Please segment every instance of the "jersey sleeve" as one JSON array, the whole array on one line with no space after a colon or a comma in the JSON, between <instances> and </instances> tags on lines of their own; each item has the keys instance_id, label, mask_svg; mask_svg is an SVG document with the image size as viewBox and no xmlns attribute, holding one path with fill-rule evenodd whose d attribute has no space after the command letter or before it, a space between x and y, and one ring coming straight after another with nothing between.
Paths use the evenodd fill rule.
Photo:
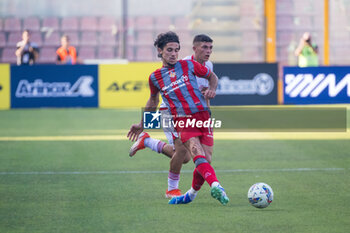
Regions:
<instances>
[{"instance_id":1,"label":"jersey sleeve","mask_svg":"<svg viewBox=\"0 0 350 233\"><path fill-rule=\"evenodd\" d=\"M149 86L152 97L153 96L157 95L158 91L159 92L158 88L154 85L151 79L152 74L151 76L150 74L149 79Z\"/></svg>"},{"instance_id":2,"label":"jersey sleeve","mask_svg":"<svg viewBox=\"0 0 350 233\"><path fill-rule=\"evenodd\" d=\"M193 60L190 61L193 63L194 69L194 74L198 77L208 78L211 72L206 66L202 65L199 63Z\"/></svg>"}]
</instances>

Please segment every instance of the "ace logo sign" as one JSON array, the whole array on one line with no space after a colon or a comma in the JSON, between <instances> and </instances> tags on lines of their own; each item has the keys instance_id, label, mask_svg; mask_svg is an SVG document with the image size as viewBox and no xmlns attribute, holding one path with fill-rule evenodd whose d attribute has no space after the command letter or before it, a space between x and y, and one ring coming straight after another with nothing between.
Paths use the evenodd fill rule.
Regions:
<instances>
[{"instance_id":1,"label":"ace logo sign","mask_svg":"<svg viewBox=\"0 0 350 233\"><path fill-rule=\"evenodd\" d=\"M161 127L161 113L159 111L155 112L153 112L145 111L143 114L143 125L144 129L160 129Z\"/></svg>"}]
</instances>

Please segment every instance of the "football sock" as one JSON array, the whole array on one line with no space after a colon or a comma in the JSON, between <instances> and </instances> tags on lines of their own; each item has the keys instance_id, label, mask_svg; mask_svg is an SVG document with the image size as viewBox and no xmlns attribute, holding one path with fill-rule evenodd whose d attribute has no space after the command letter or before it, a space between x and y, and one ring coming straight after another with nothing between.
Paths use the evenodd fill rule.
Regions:
<instances>
[{"instance_id":1,"label":"football sock","mask_svg":"<svg viewBox=\"0 0 350 233\"><path fill-rule=\"evenodd\" d=\"M147 147L154 151L158 153L161 153L163 148L166 144L166 143L161 141L157 139L154 139L149 137L144 140L144 144L146 148Z\"/></svg>"},{"instance_id":2,"label":"football sock","mask_svg":"<svg viewBox=\"0 0 350 233\"><path fill-rule=\"evenodd\" d=\"M196 169L199 173L205 180L210 186L214 183L212 182L218 182L215 172L213 168L208 162L205 157L206 156L198 155L193 159L196 166Z\"/></svg>"},{"instance_id":3,"label":"football sock","mask_svg":"<svg viewBox=\"0 0 350 233\"><path fill-rule=\"evenodd\" d=\"M191 187L191 189L186 192L188 193L191 200L193 201L195 198L198 192L199 191L197 191Z\"/></svg>"},{"instance_id":4,"label":"football sock","mask_svg":"<svg viewBox=\"0 0 350 233\"><path fill-rule=\"evenodd\" d=\"M169 171L168 178L168 191L175 190L173 189L178 189L179 182L180 178L180 174L173 173Z\"/></svg>"},{"instance_id":5,"label":"football sock","mask_svg":"<svg viewBox=\"0 0 350 233\"><path fill-rule=\"evenodd\" d=\"M221 187L219 183L220 182L213 182L211 185L211 187Z\"/></svg>"},{"instance_id":6,"label":"football sock","mask_svg":"<svg viewBox=\"0 0 350 233\"><path fill-rule=\"evenodd\" d=\"M193 173L192 188L197 191L200 190L201 186L203 185L205 181L204 179L197 170L196 168Z\"/></svg>"}]
</instances>

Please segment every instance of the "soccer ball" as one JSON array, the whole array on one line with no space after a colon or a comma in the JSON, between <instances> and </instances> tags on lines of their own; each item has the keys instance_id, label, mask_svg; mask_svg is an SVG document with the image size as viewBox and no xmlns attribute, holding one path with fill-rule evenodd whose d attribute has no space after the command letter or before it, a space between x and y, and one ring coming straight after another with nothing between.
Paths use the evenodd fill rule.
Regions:
<instances>
[{"instance_id":1,"label":"soccer ball","mask_svg":"<svg viewBox=\"0 0 350 233\"><path fill-rule=\"evenodd\" d=\"M273 192L272 188L268 185L264 183L256 183L249 188L247 196L248 196L248 200L250 204L257 208L266 208L273 200Z\"/></svg>"}]
</instances>

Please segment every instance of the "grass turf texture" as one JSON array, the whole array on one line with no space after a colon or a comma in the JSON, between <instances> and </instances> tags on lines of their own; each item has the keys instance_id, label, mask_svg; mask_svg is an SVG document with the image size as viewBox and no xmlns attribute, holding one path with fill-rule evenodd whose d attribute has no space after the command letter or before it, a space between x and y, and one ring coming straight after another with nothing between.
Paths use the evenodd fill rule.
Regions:
<instances>
[{"instance_id":1,"label":"grass turf texture","mask_svg":"<svg viewBox=\"0 0 350 233\"><path fill-rule=\"evenodd\" d=\"M193 203L177 206L168 205L164 195L167 184L167 172L170 160L149 150L140 151L134 158L129 158L128 153L131 143L125 140L81 141L0 141L0 232L171 232L250 232L257 231L280 232L347 232L350 227L349 219L350 179L350 144L348 140L217 140L214 147L213 164L218 176L230 198L230 203L225 207L210 196L209 186L205 184ZM0 136L96 135L100 133L113 135L126 131L131 124L137 122L140 116L139 111L84 109L47 109L45 110L22 110L0 111ZM255 182L265 182L273 188L275 195L273 203L267 209L257 209L249 205L246 195L249 187ZM193 163L184 164L180 187L184 192L191 186ZM287 171L278 169L295 169L298 168L344 168L340 170ZM155 171L160 172L155 174L133 173L120 173L120 171ZM45 172L36 174L19 172Z\"/></svg>"}]
</instances>

